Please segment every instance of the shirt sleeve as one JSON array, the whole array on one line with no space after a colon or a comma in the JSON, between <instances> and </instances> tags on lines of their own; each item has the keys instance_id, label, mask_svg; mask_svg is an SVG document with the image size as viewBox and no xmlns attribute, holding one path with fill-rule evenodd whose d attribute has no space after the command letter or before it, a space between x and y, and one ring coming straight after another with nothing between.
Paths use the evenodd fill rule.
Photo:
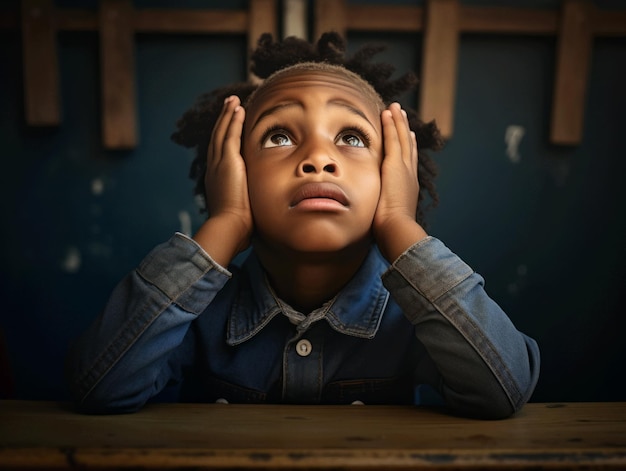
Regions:
<instances>
[{"instance_id":1,"label":"shirt sleeve","mask_svg":"<svg viewBox=\"0 0 626 471\"><path fill-rule=\"evenodd\" d=\"M498 305L484 290L484 280L440 241L432 236L412 246L397 259L383 276L383 282L410 321L415 327L415 334L425 347L436 367L436 373L430 375L429 381L442 395L447 405L460 414L483 418L505 418L518 411L529 399L535 387L539 372L539 350L536 341L517 330L509 318Z\"/></svg>"},{"instance_id":2,"label":"shirt sleeve","mask_svg":"<svg viewBox=\"0 0 626 471\"><path fill-rule=\"evenodd\" d=\"M170 379L169 357L181 343L192 321L204 311L232 275L219 265L191 239L178 232L167 242L154 248L133 272L126 276L115 288L104 310L70 348L67 359L66 368L71 393L82 411L91 413L130 412L137 410L162 389Z\"/></svg>"}]
</instances>

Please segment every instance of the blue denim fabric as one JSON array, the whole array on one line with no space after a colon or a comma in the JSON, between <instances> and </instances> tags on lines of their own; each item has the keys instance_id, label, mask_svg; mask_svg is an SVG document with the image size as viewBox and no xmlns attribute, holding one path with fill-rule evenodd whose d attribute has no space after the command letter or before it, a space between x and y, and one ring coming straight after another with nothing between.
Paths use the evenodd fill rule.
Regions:
<instances>
[{"instance_id":1,"label":"blue denim fabric","mask_svg":"<svg viewBox=\"0 0 626 471\"><path fill-rule=\"evenodd\" d=\"M539 374L539 352L536 342L518 331L497 304L483 291L483 279L433 236L412 247L390 266L374 246L362 267L346 287L316 315L296 324L280 309L285 304L276 298L253 251L242 264L225 269L216 264L194 241L178 233L166 243L157 247L116 287L104 311L72 347L67 361L71 389L82 410L99 413L135 411L148 401L161 399L202 402L224 400L231 402L331 403L402 404L415 403L420 385L428 385L454 413L486 418L503 418L519 410L532 394ZM309 347L302 355L302 340Z\"/></svg>"}]
</instances>

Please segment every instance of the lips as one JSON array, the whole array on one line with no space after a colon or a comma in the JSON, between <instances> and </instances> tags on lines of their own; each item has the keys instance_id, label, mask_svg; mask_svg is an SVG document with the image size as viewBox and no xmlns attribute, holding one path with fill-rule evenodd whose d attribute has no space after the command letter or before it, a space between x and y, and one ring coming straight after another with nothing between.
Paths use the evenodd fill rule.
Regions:
<instances>
[{"instance_id":1,"label":"lips","mask_svg":"<svg viewBox=\"0 0 626 471\"><path fill-rule=\"evenodd\" d=\"M312 183L307 183L300 187L298 189L291 200L290 207L294 207L306 200L324 199L333 200L344 206L349 206L349 201L347 196L343 190L336 184L328 182L310 182Z\"/></svg>"}]
</instances>

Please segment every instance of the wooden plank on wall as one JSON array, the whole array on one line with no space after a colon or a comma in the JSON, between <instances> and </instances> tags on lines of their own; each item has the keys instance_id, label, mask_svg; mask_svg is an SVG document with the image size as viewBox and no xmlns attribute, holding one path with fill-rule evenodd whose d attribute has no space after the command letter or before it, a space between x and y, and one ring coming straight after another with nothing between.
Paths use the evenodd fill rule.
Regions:
<instances>
[{"instance_id":1,"label":"wooden plank on wall","mask_svg":"<svg viewBox=\"0 0 626 471\"><path fill-rule=\"evenodd\" d=\"M25 119L28 125L37 126L50 126L59 125L61 120L59 82L56 37L56 28L52 0L22 0L22 36L24 87L24 103Z\"/></svg>"},{"instance_id":2,"label":"wooden plank on wall","mask_svg":"<svg viewBox=\"0 0 626 471\"><path fill-rule=\"evenodd\" d=\"M591 58L593 38L589 24L591 7L586 0L564 0L560 30L557 43L556 72L553 99L550 138L552 143L564 145L576 145L582 141L587 83Z\"/></svg>"},{"instance_id":3,"label":"wooden plank on wall","mask_svg":"<svg viewBox=\"0 0 626 471\"><path fill-rule=\"evenodd\" d=\"M259 37L264 33L271 33L275 39L278 39L277 14L278 14L276 0L250 0L249 4L248 19L248 43L250 50L256 47Z\"/></svg>"},{"instance_id":4,"label":"wooden plank on wall","mask_svg":"<svg viewBox=\"0 0 626 471\"><path fill-rule=\"evenodd\" d=\"M142 9L135 11L135 31L142 33L173 33L196 34L217 33L238 33L245 34L248 30L248 18L245 10L231 10L155 9Z\"/></svg>"},{"instance_id":5,"label":"wooden plank on wall","mask_svg":"<svg viewBox=\"0 0 626 471\"><path fill-rule=\"evenodd\" d=\"M417 32L422 30L423 24L423 8L410 5L351 5L349 14L346 18L347 25L346 26L348 30L352 30L394 32Z\"/></svg>"},{"instance_id":6,"label":"wooden plank on wall","mask_svg":"<svg viewBox=\"0 0 626 471\"><path fill-rule=\"evenodd\" d=\"M454 109L456 86L458 50L459 46L459 5L457 0L428 0L425 14L421 82L419 104L421 119L427 122L435 119L441 132L444 137L450 137L453 131Z\"/></svg>"},{"instance_id":7,"label":"wooden plank on wall","mask_svg":"<svg viewBox=\"0 0 626 471\"><path fill-rule=\"evenodd\" d=\"M556 11L536 9L508 7L504 6L491 7L471 6L461 6L459 30L464 33L515 34L542 35L555 34L558 27L558 15Z\"/></svg>"},{"instance_id":8,"label":"wooden plank on wall","mask_svg":"<svg viewBox=\"0 0 626 471\"><path fill-rule=\"evenodd\" d=\"M131 0L101 0L99 14L102 109L102 135L105 148L112 149L127 149L134 148L137 144L137 129L134 68L134 47L133 14Z\"/></svg>"},{"instance_id":9,"label":"wooden plank on wall","mask_svg":"<svg viewBox=\"0 0 626 471\"><path fill-rule=\"evenodd\" d=\"M316 0L314 16L315 21L314 28L314 42L324 33L333 31L338 33L345 38L347 31L347 23L346 18L347 12L347 8L345 4L345 0Z\"/></svg>"},{"instance_id":10,"label":"wooden plank on wall","mask_svg":"<svg viewBox=\"0 0 626 471\"><path fill-rule=\"evenodd\" d=\"M277 14L277 9L276 0L250 0L248 14L248 58L252 50L256 48L260 36L265 33L269 33L273 35L274 40L278 40ZM258 81L257 77L250 73L249 80L253 81Z\"/></svg>"}]
</instances>

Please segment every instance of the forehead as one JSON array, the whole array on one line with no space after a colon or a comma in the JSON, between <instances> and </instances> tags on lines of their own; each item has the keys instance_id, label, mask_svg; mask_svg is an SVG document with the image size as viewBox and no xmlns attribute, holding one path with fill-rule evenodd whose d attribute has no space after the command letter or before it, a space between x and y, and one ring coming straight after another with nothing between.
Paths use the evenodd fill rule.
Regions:
<instances>
[{"instance_id":1,"label":"forehead","mask_svg":"<svg viewBox=\"0 0 626 471\"><path fill-rule=\"evenodd\" d=\"M340 99L350 102L355 105L369 110L378 115L384 108L382 101L370 85L359 78L355 80L352 76L334 71L308 70L293 70L272 78L269 82L262 84L250 99L246 107L251 114L283 100L291 100L304 101L314 93L321 93L328 94L329 99Z\"/></svg>"}]
</instances>

